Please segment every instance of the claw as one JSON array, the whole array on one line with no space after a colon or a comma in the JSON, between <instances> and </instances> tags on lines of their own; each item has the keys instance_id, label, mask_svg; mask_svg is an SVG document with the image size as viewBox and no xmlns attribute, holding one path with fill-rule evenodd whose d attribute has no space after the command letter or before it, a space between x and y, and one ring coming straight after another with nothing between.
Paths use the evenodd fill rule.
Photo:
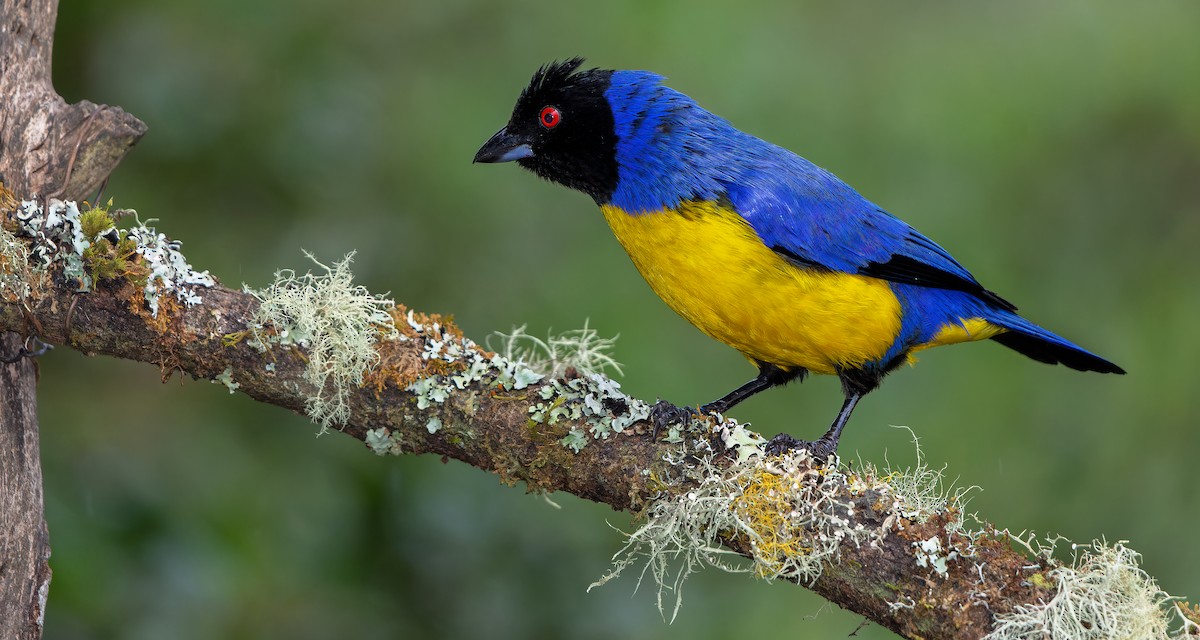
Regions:
<instances>
[{"instance_id":1,"label":"claw","mask_svg":"<svg viewBox=\"0 0 1200 640\"><path fill-rule=\"evenodd\" d=\"M694 417L701 415L697 409L690 407L680 407L664 400L660 400L651 408L650 417L653 426L652 439L657 439L658 433L663 429L675 424L685 423Z\"/></svg>"},{"instance_id":2,"label":"claw","mask_svg":"<svg viewBox=\"0 0 1200 640\"><path fill-rule=\"evenodd\" d=\"M786 433L780 433L770 440L765 447L766 454L772 456L781 455L793 450L806 449L814 460L820 463L826 462L836 451L836 444L823 437L815 441L799 440Z\"/></svg>"}]
</instances>

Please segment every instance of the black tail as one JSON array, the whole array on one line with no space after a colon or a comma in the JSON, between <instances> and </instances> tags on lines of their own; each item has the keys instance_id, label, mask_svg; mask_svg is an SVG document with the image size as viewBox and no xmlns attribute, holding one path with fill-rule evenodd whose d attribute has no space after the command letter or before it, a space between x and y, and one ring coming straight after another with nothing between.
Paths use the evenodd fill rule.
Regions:
<instances>
[{"instance_id":1,"label":"black tail","mask_svg":"<svg viewBox=\"0 0 1200 640\"><path fill-rule=\"evenodd\" d=\"M1126 373L1122 368L1100 357L1072 345L1068 346L1057 342L1048 341L1038 336L1018 332L1016 329L994 336L992 339L1001 344L1035 360L1051 364L1062 364L1075 370L1122 374Z\"/></svg>"},{"instance_id":2,"label":"black tail","mask_svg":"<svg viewBox=\"0 0 1200 640\"><path fill-rule=\"evenodd\" d=\"M1126 372L1120 367L1025 319L1010 310L996 309L987 315L987 320L1008 330L991 338L1003 345L1038 361L1051 364L1062 364L1075 370L1122 374Z\"/></svg>"}]
</instances>

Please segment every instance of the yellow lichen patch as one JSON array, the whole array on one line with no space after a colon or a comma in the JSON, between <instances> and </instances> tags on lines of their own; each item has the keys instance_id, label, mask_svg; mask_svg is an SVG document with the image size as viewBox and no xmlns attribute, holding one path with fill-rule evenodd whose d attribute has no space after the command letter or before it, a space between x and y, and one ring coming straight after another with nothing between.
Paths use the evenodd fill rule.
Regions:
<instances>
[{"instance_id":1,"label":"yellow lichen patch","mask_svg":"<svg viewBox=\"0 0 1200 640\"><path fill-rule=\"evenodd\" d=\"M245 340L245 339L252 334L250 330L244 330L225 334L222 337L222 345L227 348L236 346Z\"/></svg>"},{"instance_id":2,"label":"yellow lichen patch","mask_svg":"<svg viewBox=\"0 0 1200 640\"><path fill-rule=\"evenodd\" d=\"M681 603L681 587L686 578L704 565L731 571L750 571L766 579L782 578L806 584L814 583L828 565L839 561L843 543L858 544L881 534L878 529L867 530L857 518L854 504L845 500L848 476L834 464L816 464L804 449L779 457L752 456L728 466L714 467L712 454L696 453L683 473L692 484L685 492L655 500L646 511L646 523L629 535L627 545L615 555L613 569L590 586L595 588L613 579L634 563L644 562L643 575L651 577L659 586L659 609L664 612L662 596L669 591L676 595L673 617ZM738 548L750 547L751 567L738 561L719 545L731 542Z\"/></svg>"},{"instance_id":3,"label":"yellow lichen patch","mask_svg":"<svg viewBox=\"0 0 1200 640\"><path fill-rule=\"evenodd\" d=\"M1050 580L1048 580L1044 574L1040 572L1029 575L1027 580L1036 587L1044 589L1049 589L1053 586Z\"/></svg>"},{"instance_id":4,"label":"yellow lichen patch","mask_svg":"<svg viewBox=\"0 0 1200 640\"><path fill-rule=\"evenodd\" d=\"M787 516L791 510L792 497L785 486L785 477L760 469L755 471L750 482L732 504L735 514L758 536L750 541L755 557L755 573L761 577L774 575L782 571L786 559L810 553L813 548L791 530L791 519Z\"/></svg>"}]
</instances>

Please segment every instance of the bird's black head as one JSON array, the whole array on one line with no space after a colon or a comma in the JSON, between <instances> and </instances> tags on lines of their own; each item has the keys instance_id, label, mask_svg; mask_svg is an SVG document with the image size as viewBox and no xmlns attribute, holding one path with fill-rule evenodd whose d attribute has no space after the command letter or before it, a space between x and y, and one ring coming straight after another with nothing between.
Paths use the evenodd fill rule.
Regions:
<instances>
[{"instance_id":1,"label":"bird's black head","mask_svg":"<svg viewBox=\"0 0 1200 640\"><path fill-rule=\"evenodd\" d=\"M608 202L617 184L616 140L612 111L604 94L609 87L612 71L595 69L578 71L584 60L579 57L541 67L520 95L508 124L485 143L475 156L474 162L514 162L542 177L588 194L599 203Z\"/></svg>"}]
</instances>

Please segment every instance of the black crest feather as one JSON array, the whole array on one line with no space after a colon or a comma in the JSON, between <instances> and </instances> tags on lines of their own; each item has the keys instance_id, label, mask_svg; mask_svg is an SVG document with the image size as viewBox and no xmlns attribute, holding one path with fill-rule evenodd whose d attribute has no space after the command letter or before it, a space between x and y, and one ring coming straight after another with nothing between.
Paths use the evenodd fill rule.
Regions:
<instances>
[{"instance_id":1,"label":"black crest feather","mask_svg":"<svg viewBox=\"0 0 1200 640\"><path fill-rule=\"evenodd\" d=\"M528 87L522 92L521 97L526 98L568 85L571 77L584 63L584 57L576 56L563 61L553 61L546 65L541 66L534 74Z\"/></svg>"}]
</instances>

